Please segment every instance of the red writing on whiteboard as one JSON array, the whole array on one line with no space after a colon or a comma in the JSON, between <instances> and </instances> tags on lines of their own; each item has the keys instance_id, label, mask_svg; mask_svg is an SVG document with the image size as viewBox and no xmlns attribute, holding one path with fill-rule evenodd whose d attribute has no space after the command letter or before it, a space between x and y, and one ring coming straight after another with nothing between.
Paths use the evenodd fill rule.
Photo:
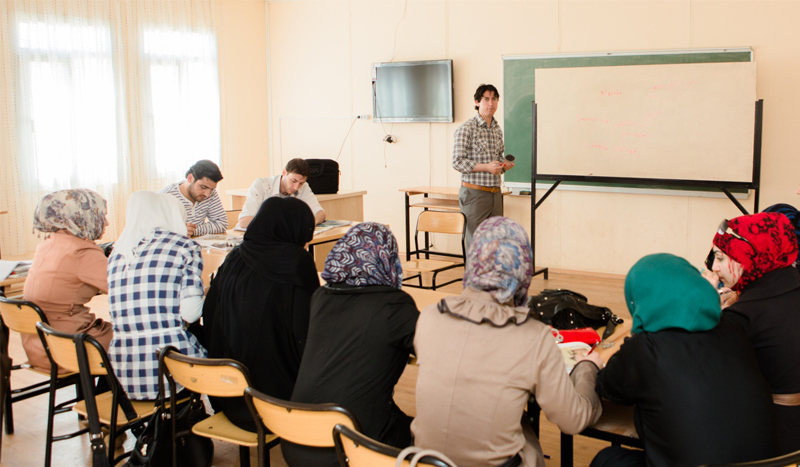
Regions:
<instances>
[{"instance_id":1,"label":"red writing on whiteboard","mask_svg":"<svg viewBox=\"0 0 800 467\"><path fill-rule=\"evenodd\" d=\"M578 115L577 117L576 115L576 121L583 121L590 122L603 123L608 124L609 122L608 120L601 117L599 119L598 117L582 116Z\"/></svg>"},{"instance_id":2,"label":"red writing on whiteboard","mask_svg":"<svg viewBox=\"0 0 800 467\"><path fill-rule=\"evenodd\" d=\"M632 148L614 147L610 148L602 144L598 143L586 143L586 147L606 151L616 152L630 154L636 154L637 150L638 149Z\"/></svg>"},{"instance_id":3,"label":"red writing on whiteboard","mask_svg":"<svg viewBox=\"0 0 800 467\"><path fill-rule=\"evenodd\" d=\"M601 92L600 90L601 95L608 97L622 95L622 92L618 90L608 91L610 90L602 90Z\"/></svg>"},{"instance_id":4,"label":"red writing on whiteboard","mask_svg":"<svg viewBox=\"0 0 800 467\"><path fill-rule=\"evenodd\" d=\"M622 132L622 136L627 136L639 138L648 138L648 134L646 133L635 133L624 131L626 132Z\"/></svg>"},{"instance_id":5,"label":"red writing on whiteboard","mask_svg":"<svg viewBox=\"0 0 800 467\"><path fill-rule=\"evenodd\" d=\"M635 122L629 121L624 121L616 124L616 126L621 127L635 126L636 124Z\"/></svg>"}]
</instances>

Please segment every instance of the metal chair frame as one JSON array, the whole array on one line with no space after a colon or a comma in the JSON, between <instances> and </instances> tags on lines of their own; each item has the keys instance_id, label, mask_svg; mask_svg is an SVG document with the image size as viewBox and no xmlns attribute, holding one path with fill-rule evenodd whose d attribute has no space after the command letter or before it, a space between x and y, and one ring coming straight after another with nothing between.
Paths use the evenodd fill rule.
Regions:
<instances>
[{"instance_id":1,"label":"metal chair frame","mask_svg":"<svg viewBox=\"0 0 800 467\"><path fill-rule=\"evenodd\" d=\"M342 425L335 425L333 432L333 437L335 446L341 467L367 467L359 464L350 464L345 443L353 443L356 447L361 446L374 452L385 458L385 462L380 466L372 464L368 467L395 467L396 460L401 451L401 449L378 442L349 427ZM429 457L422 457L418 465L440 467L451 467L438 459ZM414 456L411 453L409 457Z\"/></svg>"},{"instance_id":2,"label":"metal chair frame","mask_svg":"<svg viewBox=\"0 0 800 467\"><path fill-rule=\"evenodd\" d=\"M437 286L436 279L438 273L448 270L460 267L465 267L466 263L465 230L466 228L466 216L460 212L446 211L424 210L419 214L414 236L415 250L409 253L416 255L416 259L420 260L420 254L424 254L427 260L431 254L463 259L461 263L453 263L449 265L429 271L425 271L403 278L403 285L410 287L435 290L441 287L463 280L461 277L446 282ZM428 238L429 234L438 232L426 230L420 230L419 226L420 220L423 216L428 216L433 214L437 214L457 216L461 216L463 222L460 242L462 255L446 252L431 250ZM422 277L423 272L432 272L432 282L431 287L423 286ZM419 236L420 232L424 233L425 237L425 248L419 248ZM412 279L418 279L419 286L405 282Z\"/></svg>"},{"instance_id":3,"label":"metal chair frame","mask_svg":"<svg viewBox=\"0 0 800 467\"><path fill-rule=\"evenodd\" d=\"M51 463L52 446L54 442L73 438L87 432L87 428L63 435L53 436L53 428L55 415L72 411L72 406L83 398L80 386L80 376L77 372L58 377L57 366L55 380L52 374L52 360L50 379L12 390L10 383L10 374L2 376L4 380L1 384L6 384L5 400L0 402L0 423L5 422L5 434L14 434L13 403L20 402L44 394L49 394L48 413L48 419L46 435L45 466L49 467ZM37 314L39 322L48 323L46 316L39 306L30 301L11 299L0 296L0 305L14 307L23 313L23 307L27 307ZM8 354L9 334L10 329L0 315L0 358L7 358L11 360ZM56 404L56 390L75 385L76 397ZM29 364L11 365L11 371L22 369L34 370ZM12 329L21 334L30 334L20 329ZM2 431L0 431L0 449L2 445Z\"/></svg>"}]
</instances>

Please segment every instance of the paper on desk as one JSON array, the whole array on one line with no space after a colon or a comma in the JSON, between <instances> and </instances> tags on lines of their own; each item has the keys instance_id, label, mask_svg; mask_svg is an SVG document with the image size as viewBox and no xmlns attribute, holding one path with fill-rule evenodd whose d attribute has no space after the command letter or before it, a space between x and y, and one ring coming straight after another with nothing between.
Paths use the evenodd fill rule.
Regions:
<instances>
[{"instance_id":1,"label":"paper on desk","mask_svg":"<svg viewBox=\"0 0 800 467\"><path fill-rule=\"evenodd\" d=\"M4 280L8 278L8 277L14 270L18 263L17 261L0 260L0 280Z\"/></svg>"},{"instance_id":2,"label":"paper on desk","mask_svg":"<svg viewBox=\"0 0 800 467\"><path fill-rule=\"evenodd\" d=\"M337 227L349 225L353 223L353 221L339 220L326 220L315 227L314 235L316 235L334 228Z\"/></svg>"},{"instance_id":3,"label":"paper on desk","mask_svg":"<svg viewBox=\"0 0 800 467\"><path fill-rule=\"evenodd\" d=\"M586 354L593 349L589 345L582 342L572 342L568 343L561 343L557 344L562 354L566 368L567 373L569 374L577 363L576 358L581 355Z\"/></svg>"}]
</instances>

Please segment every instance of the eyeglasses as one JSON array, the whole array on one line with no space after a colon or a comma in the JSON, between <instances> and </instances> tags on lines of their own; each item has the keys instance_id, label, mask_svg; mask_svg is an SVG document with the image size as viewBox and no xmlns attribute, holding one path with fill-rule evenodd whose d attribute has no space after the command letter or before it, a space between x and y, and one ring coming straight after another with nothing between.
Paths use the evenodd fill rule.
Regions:
<instances>
[{"instance_id":1,"label":"eyeglasses","mask_svg":"<svg viewBox=\"0 0 800 467\"><path fill-rule=\"evenodd\" d=\"M718 228L718 233L721 235L729 234L735 238L741 240L745 242L750 246L754 253L756 253L755 247L748 240L737 233L729 226L729 222L726 218L721 223Z\"/></svg>"}]
</instances>

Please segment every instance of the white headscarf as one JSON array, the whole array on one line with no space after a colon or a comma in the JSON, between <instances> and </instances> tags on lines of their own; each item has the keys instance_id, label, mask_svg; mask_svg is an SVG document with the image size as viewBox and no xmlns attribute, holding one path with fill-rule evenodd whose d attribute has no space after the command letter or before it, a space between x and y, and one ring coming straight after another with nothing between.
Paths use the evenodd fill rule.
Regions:
<instances>
[{"instance_id":1,"label":"white headscarf","mask_svg":"<svg viewBox=\"0 0 800 467\"><path fill-rule=\"evenodd\" d=\"M139 191L132 194L129 200L126 211L126 225L119 238L114 245L114 252L122 255L129 264L136 256L134 250L142 240L157 228L173 232L180 235L187 236L187 216L184 206L178 199L171 195L145 191Z\"/></svg>"}]
</instances>

